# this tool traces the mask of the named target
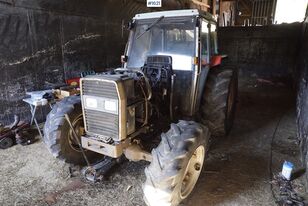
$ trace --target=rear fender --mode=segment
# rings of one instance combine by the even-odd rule
[[[228,56],[226,55],[215,55],[211,57],[210,64],[210,68],[215,67],[221,65],[222,60]]]

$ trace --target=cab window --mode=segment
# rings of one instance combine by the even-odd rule
[[[208,27],[209,23],[207,21],[203,20],[202,19],[201,28],[201,64],[204,65],[208,64],[209,62],[209,25]]]
[[[213,23],[211,23],[210,26],[210,41],[211,49],[210,53],[211,53],[210,55],[212,56],[218,54],[217,43],[217,26]]]

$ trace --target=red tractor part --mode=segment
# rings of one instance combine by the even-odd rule
[[[28,132],[26,132],[30,129],[30,125],[28,123],[20,121],[18,116],[16,114],[14,117],[14,122],[10,125],[0,127],[0,149],[6,149],[12,146],[16,143],[22,144],[26,143],[28,144],[33,142],[34,138],[30,138],[30,136]],[[30,143],[29,141],[30,139]]]

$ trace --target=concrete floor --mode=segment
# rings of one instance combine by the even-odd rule
[[[254,81],[241,82],[238,108],[234,128],[228,137],[213,141],[203,172],[195,189],[190,198],[181,204],[182,206],[227,205],[275,205],[270,186],[270,175],[271,149],[272,147],[272,168],[275,173],[279,172],[284,160],[290,160],[300,167],[299,156],[296,141],[295,109],[293,92],[282,85],[262,85]],[[46,205],[50,204],[57,205],[115,205],[124,206],[143,205],[141,185],[145,179],[143,172],[147,163],[141,162],[136,163],[127,162],[115,169],[108,180],[101,183],[93,184],[86,183],[78,177],[69,178],[68,165],[53,158],[41,142],[25,147],[18,145],[6,150],[0,150],[1,165],[0,170],[0,205]],[[297,190],[303,192],[303,185],[300,178],[294,184]],[[277,126],[277,131],[273,141],[273,134]]]

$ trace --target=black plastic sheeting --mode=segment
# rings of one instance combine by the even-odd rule
[[[228,55],[228,63],[236,66],[239,70],[241,75],[245,77],[275,78],[292,79],[296,65],[298,54],[299,38],[301,34],[301,23],[295,23],[293,24],[286,24],[265,26],[245,27],[220,27],[218,34],[220,52]]]
[[[123,52],[127,38],[127,31],[123,27],[134,14],[140,12],[147,11],[145,4],[141,4],[132,0],[106,0],[102,1],[98,0],[77,1],[71,0],[0,0],[0,7],[0,122],[7,123],[13,120],[13,115],[16,114],[20,115],[21,119],[29,119],[30,115],[29,106],[22,101],[27,91],[40,90],[48,88],[52,84],[63,83],[65,79],[78,77],[81,71],[93,70],[98,71],[102,71],[107,68],[120,66],[120,56]],[[43,111],[39,111],[41,117]]]

